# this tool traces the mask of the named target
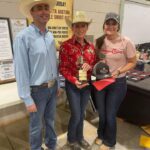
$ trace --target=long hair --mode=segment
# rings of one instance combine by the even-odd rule
[[[96,39],[96,43],[95,48],[96,48],[95,53],[96,51],[96,57],[99,58],[100,58],[101,51],[100,53],[100,51],[104,42],[105,37],[106,35],[105,34],[100,37]]]

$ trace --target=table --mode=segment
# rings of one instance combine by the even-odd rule
[[[137,125],[146,125],[150,124],[150,77],[143,80],[136,82],[131,81],[127,81],[128,88],[126,96],[119,109],[118,113],[118,117],[120,117],[127,121],[128,121]]]

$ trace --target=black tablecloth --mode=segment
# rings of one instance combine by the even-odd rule
[[[141,125],[145,125],[150,124],[150,77],[143,80],[136,82],[131,81],[127,81],[128,87],[127,94],[123,102],[122,103],[118,112],[118,116],[126,120],[135,124]]]

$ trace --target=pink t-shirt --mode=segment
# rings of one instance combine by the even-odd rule
[[[119,36],[117,39],[113,40],[108,40],[107,37],[104,39],[104,43],[102,47],[101,51],[106,57],[105,56],[105,61],[109,67],[110,69],[111,74],[114,71],[123,67],[127,64],[127,59],[130,58],[134,57],[136,55],[136,51],[135,46],[131,40],[126,37],[122,36]],[[122,77],[126,75],[126,73],[123,73],[118,76],[121,77]]]

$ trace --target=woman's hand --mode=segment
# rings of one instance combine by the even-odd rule
[[[81,89],[89,85],[89,83],[85,83],[83,84],[77,80],[75,83],[76,87],[80,89]]]
[[[120,70],[117,70],[115,71],[110,75],[114,78],[117,78],[120,74],[121,73]]]
[[[91,68],[91,66],[89,64],[85,63],[82,65],[83,70],[85,71],[89,71]]]

